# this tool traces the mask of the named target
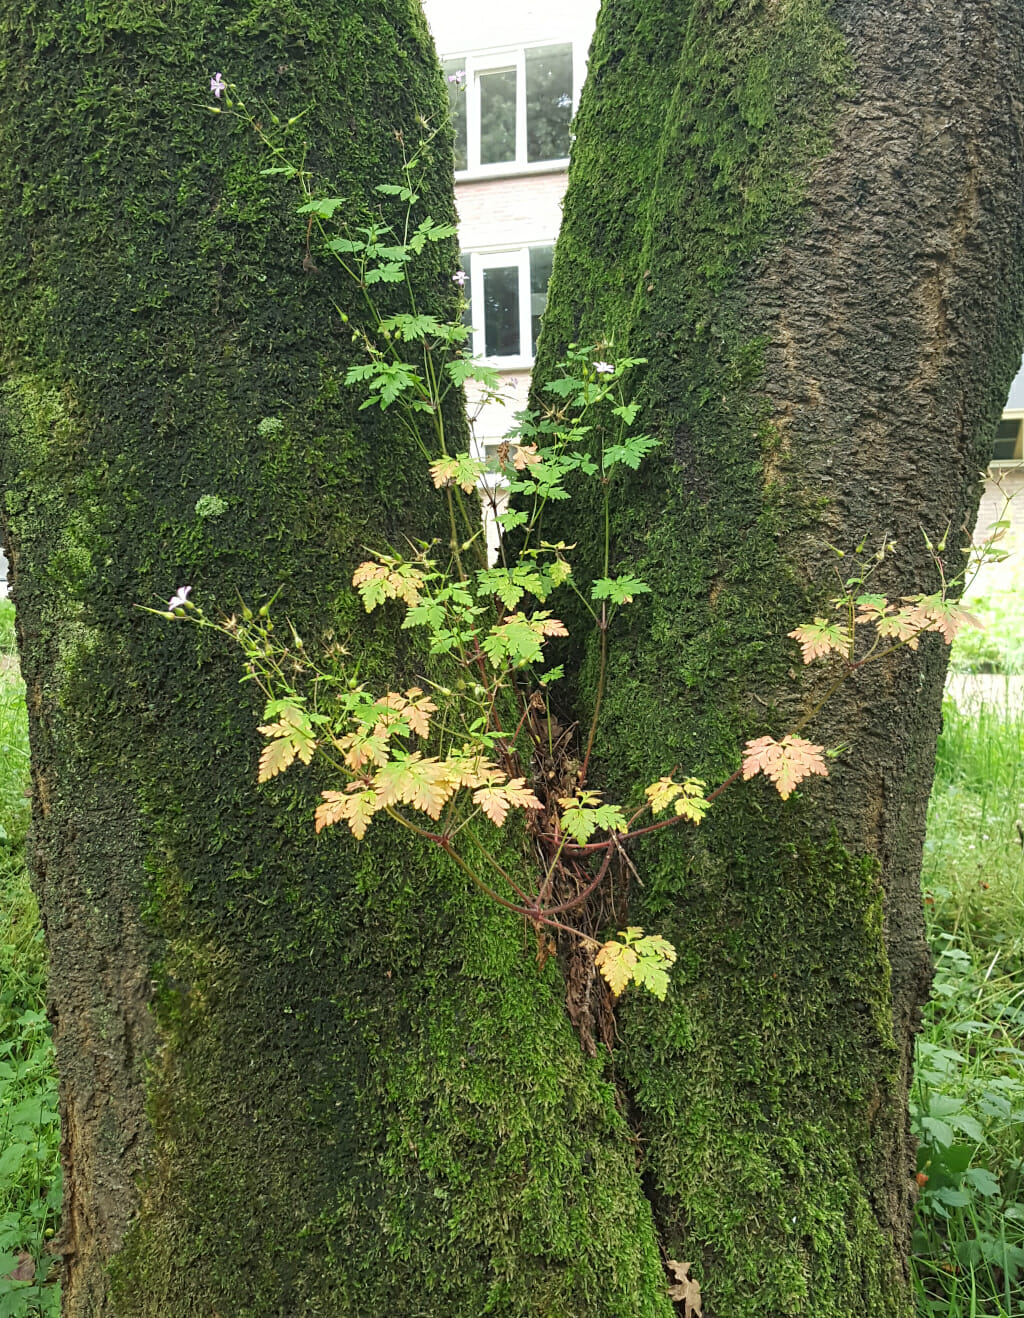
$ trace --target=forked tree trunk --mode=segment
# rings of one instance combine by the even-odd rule
[[[288,135],[323,188],[346,198],[357,221],[377,207],[374,185],[399,178],[399,132],[413,150],[428,120],[447,113],[442,78],[415,0],[191,0],[173,5],[14,0],[0,13],[0,349],[3,512],[30,707],[34,804],[33,869],[51,951],[51,1006],[61,1079],[66,1208],[62,1238],[67,1318],[266,1318],[669,1314],[650,1209],[639,1188],[633,1141],[599,1065],[580,1055],[553,963],[538,973],[515,920],[467,894],[459,872],[384,827],[365,846],[311,828],[318,775],[294,775],[256,791],[256,700],[220,639],[140,613],[186,583],[214,618],[281,589],[279,608],[312,644],[330,633],[358,654],[368,683],[391,674],[402,646],[387,625],[371,627],[347,583],[367,547],[434,535],[441,504],[416,447],[399,427],[363,411],[341,382],[357,351],[335,308],[362,315],[360,296],[329,271],[304,268],[304,233],[288,186],[258,172],[270,162],[251,131],[228,113],[211,116],[207,79],[220,70],[264,121],[307,113]],[[444,134],[425,152],[419,213],[452,220],[451,142]],[[417,264],[419,308],[443,315],[454,312],[454,243]]]
[[[598,20],[534,385],[546,379],[565,344],[609,338],[594,354],[648,358],[632,377],[661,451],[620,493],[612,523],[617,562],[653,587],[617,625],[597,754],[613,800],[673,769],[720,783],[738,764],[743,739],[785,732],[821,698],[827,677],[803,668],[789,629],[825,611],[858,543],[898,542],[870,587],[894,597],[938,586],[922,531],[944,548],[951,575],[960,570],[999,411],[1022,352],[1024,165],[1021,101],[1013,92],[1024,55],[1024,10],[997,0],[947,0],[909,5],[864,0],[606,1]],[[931,978],[918,883],[946,656],[943,640],[932,635],[916,653],[863,671],[831,700],[804,735],[844,752],[786,804],[763,778],[730,788],[698,830],[660,832],[639,847],[630,922],[667,934],[681,950],[667,1009],[639,1001],[623,1004],[618,1066],[645,1155],[644,1177],[665,1252],[696,1263],[707,1318],[892,1318],[909,1312],[906,1270],[914,1165],[906,1109],[913,1040]],[[597,665],[591,651],[576,653],[575,714],[593,704]],[[552,522],[547,538],[599,544],[600,536],[576,503],[571,524]]]

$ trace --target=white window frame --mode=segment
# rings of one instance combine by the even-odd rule
[[[1024,461],[1024,409],[1018,408],[1012,409],[1008,408],[1003,411],[1000,421],[1014,421],[1017,425],[1017,435],[1014,455],[1009,458],[990,458],[989,467],[1001,468],[1021,466]]]
[[[469,294],[472,312],[471,352],[473,356],[492,368],[511,371],[532,369],[534,358],[532,351],[532,306],[530,254],[533,249],[555,246],[555,238],[541,238],[518,247],[466,249],[470,262]],[[519,320],[519,354],[506,356],[485,355],[485,326],[484,269],[516,266],[518,270]]]
[[[568,168],[569,156],[534,162],[528,161],[526,78],[526,50],[559,45],[572,47],[572,90],[571,117],[575,116],[578,106],[579,93],[585,73],[585,46],[569,36],[531,43],[527,46],[473,53],[462,56],[444,56],[445,61],[455,60],[462,61],[466,77],[465,86],[467,138],[467,169],[455,172],[456,181],[505,176],[511,174],[545,173]],[[516,158],[512,161],[482,164],[480,159],[481,145],[480,75],[514,70],[516,74]]]

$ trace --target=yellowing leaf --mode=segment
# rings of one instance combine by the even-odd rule
[[[618,997],[631,980],[638,958],[635,950],[611,939],[600,948],[595,958],[595,964],[606,981],[613,994]]]
[[[287,769],[297,757],[305,764],[310,764],[316,743],[307,715],[299,706],[285,704],[267,707],[275,708],[279,716],[276,722],[263,725],[258,729],[262,734],[274,739],[264,748],[259,761],[258,782],[263,783]]]
[[[445,803],[457,788],[451,779],[448,765],[432,757],[423,760],[417,752],[411,755],[393,759],[379,768],[374,776],[374,785],[382,806],[403,802],[427,814],[432,819],[438,819]]]
[[[483,786],[473,793],[473,800],[496,826],[501,827],[505,821],[509,808],[519,807],[529,809],[543,809],[542,804],[532,791],[525,787],[525,779],[521,777],[510,780],[505,786],[496,783]]]
[[[823,756],[823,748],[788,733],[780,743],[768,736],[747,742],[743,758],[743,778],[748,779],[762,771],[774,783],[781,797],[786,800],[796,785],[806,777],[813,774],[827,776],[828,772]]]
[[[430,464],[430,470],[434,487],[439,488],[449,484],[457,484],[467,494],[472,493],[486,469],[486,464],[473,459],[466,453],[453,457],[445,457],[437,460]]]
[[[899,609],[892,613],[875,619],[875,626],[880,637],[907,643],[909,649],[916,650],[918,646],[918,636],[928,628],[928,619],[922,611],[914,607]]]
[[[687,779],[684,787],[683,794],[675,800],[675,815],[688,819],[696,825],[700,823],[710,807],[710,803],[703,795],[704,784],[703,780],[693,779]]]
[[[801,646],[803,662],[809,665],[815,658],[824,656],[833,651],[843,655],[847,655],[849,648],[849,640],[846,634],[838,627],[829,623],[827,619],[816,616],[813,623],[803,625],[790,632],[788,636],[798,641]]]
[[[507,776],[494,764],[477,753],[464,754],[457,756],[451,756],[446,762],[449,777],[460,787],[475,788],[491,783],[505,782]]]
[[[382,765],[388,760],[387,730],[378,725],[372,731],[367,729],[358,733],[348,734],[337,743],[342,752],[345,765],[354,772],[358,772],[368,764]]]
[[[534,620],[540,622],[540,626],[541,634],[545,636],[554,636],[565,637],[569,634],[567,628],[559,619],[546,617],[542,614],[536,614]]]
[[[343,820],[347,822],[354,836],[361,840],[364,836],[372,815],[381,807],[379,797],[375,791],[357,784],[350,784],[345,793],[322,791],[323,802],[315,811],[315,826],[317,834],[325,827]]]
[[[673,780],[671,776],[663,776],[658,782],[645,788],[645,794],[648,798],[652,813],[659,813],[668,807],[682,792],[682,787]]]
[[[258,771],[258,783],[264,783],[279,773],[284,772],[293,762],[296,756],[296,748],[293,742],[287,739],[279,739],[271,742],[264,748],[260,756]]]
[[[676,1284],[669,1286],[669,1296],[673,1301],[684,1305],[684,1318],[703,1318],[701,1290],[697,1281],[688,1275],[692,1264],[669,1259],[668,1265],[676,1276]]]
[[[361,595],[366,611],[370,612],[388,599],[401,598],[410,608],[418,603],[424,579],[424,573],[411,564],[382,556],[379,562],[365,562],[359,565],[353,575],[352,582]]]

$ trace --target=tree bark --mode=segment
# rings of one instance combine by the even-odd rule
[[[1024,54],[1024,15],[996,0],[930,0],[912,5],[849,0],[605,2],[598,20],[534,381],[537,392],[568,342],[596,343],[594,357],[646,357],[631,377],[661,451],[620,492],[612,517],[617,563],[650,584],[614,636],[596,763],[612,800],[673,769],[719,783],[737,767],[744,739],[785,732],[820,700],[829,677],[803,668],[787,631],[825,611],[856,545],[898,541],[870,587],[895,597],[938,587],[923,530],[956,574],[972,527],[996,421],[1021,355],[1024,263],[1022,112],[1013,88]],[[906,1103],[915,1031],[931,978],[918,882],[946,659],[944,642],[932,635],[913,653],[862,671],[832,698],[804,735],[844,753],[786,804],[763,778],[731,787],[698,830],[660,832],[639,845],[630,922],[667,935],[681,951],[667,1006],[624,1002],[617,1067],[645,1153],[644,1175],[665,1254],[695,1262],[707,1317],[891,1318],[911,1312],[906,1280],[914,1168]],[[573,651],[572,712],[585,720],[596,696],[595,646]],[[574,501],[570,521],[551,519],[545,537],[599,545],[595,511]]]
[[[443,84],[418,5],[409,0],[193,0],[175,5],[16,0],[0,14],[0,353],[3,510],[31,719],[34,822],[32,864],[51,953],[51,1009],[61,1080],[65,1183],[64,1312],[67,1318],[305,1317],[670,1314],[650,1208],[639,1186],[634,1142],[600,1065],[580,1055],[554,964],[537,972],[517,921],[473,895],[440,854],[380,828],[367,845],[313,832],[314,772],[255,789],[258,709],[235,656],[217,637],[142,614],[185,583],[213,618],[281,591],[279,607],[312,645],[334,638],[361,655],[361,677],[390,684],[406,662],[390,625],[368,620],[348,583],[366,548],[439,534],[441,505],[414,442],[343,389],[344,370],[359,352],[336,312],[361,313],[359,291],[305,261],[305,229],[253,133],[227,112],[213,117],[206,81],[219,70],[265,118],[306,114],[291,140],[309,142],[308,168],[360,218],[378,209],[374,186],[399,177],[401,133],[413,149],[427,119],[446,114]],[[423,155],[421,215],[453,219],[451,142],[444,133]],[[454,243],[417,263],[418,306],[441,316],[454,313]]]

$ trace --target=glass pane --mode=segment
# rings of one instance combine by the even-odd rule
[[[443,66],[448,91],[449,103],[454,132],[454,170],[464,170],[468,167],[467,152],[467,120],[464,61],[457,59],[444,61]]]
[[[526,50],[527,146],[529,162],[562,158],[569,156],[569,133],[572,111],[572,46],[567,44]]]
[[[479,75],[481,132],[481,151],[480,158],[482,164],[502,163],[514,161],[516,156],[516,70],[502,71]]]
[[[1017,457],[1017,447],[1021,423],[1014,419],[1004,419],[999,422],[997,427],[992,456],[992,460],[1010,460]]]
[[[541,318],[546,307],[548,285],[551,276],[554,247],[536,247],[530,250],[531,316],[531,352],[535,357],[540,329]]]
[[[464,273],[465,278],[461,285],[461,289],[465,302],[462,317],[462,324],[468,328],[472,328],[472,308],[471,299],[472,277],[471,254],[467,252],[460,252],[460,270]]]
[[[485,349],[485,356],[517,356],[521,353],[519,310],[519,270],[517,265],[486,268],[483,273]]]

